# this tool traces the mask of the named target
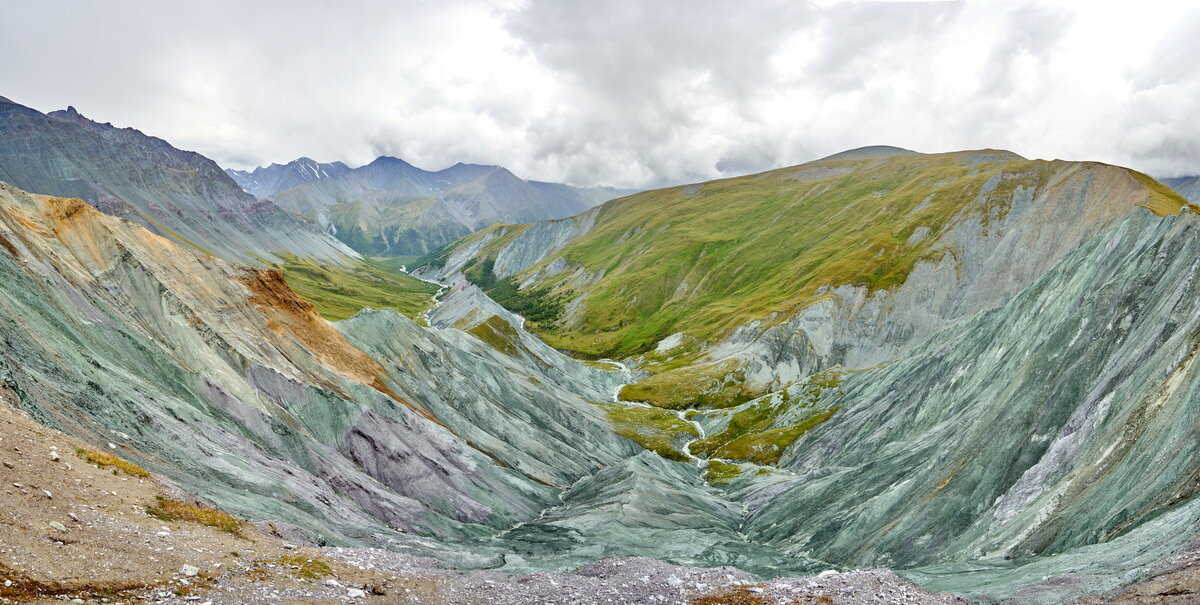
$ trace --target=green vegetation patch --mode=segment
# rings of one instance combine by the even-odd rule
[[[1185,207],[1200,215],[1200,207],[1192,203],[1169,187],[1147,175],[1137,171],[1130,170],[1134,177],[1150,191],[1148,199],[1140,205],[1149,209],[1158,216],[1164,216],[1168,214],[1177,214]]]
[[[711,485],[723,485],[729,483],[741,474],[741,468],[739,465],[725,462],[718,460],[712,460],[707,463],[705,478]]]
[[[520,336],[514,327],[499,316],[493,315],[483,322],[466,331],[498,351],[513,357],[517,356],[523,347],[520,343]]]
[[[505,308],[524,317],[529,322],[550,324],[561,317],[565,306],[572,296],[573,292],[552,293],[549,288],[531,289],[521,290],[513,277],[498,279],[493,271],[494,259],[486,258],[481,261],[473,261],[464,267],[464,275],[473,283],[482,289],[494,300]]]
[[[138,466],[109,453],[80,448],[76,450],[76,455],[87,462],[101,468],[105,468],[109,467],[113,468],[114,475],[119,471],[131,476],[139,478],[146,478],[150,476],[149,472]]]
[[[323,560],[318,558],[313,558],[298,554],[293,555],[285,555],[273,561],[274,563],[291,569],[293,576],[301,579],[316,580],[333,574],[331,566]]]
[[[718,364],[701,365],[678,368],[656,374],[638,382],[627,385],[621,390],[620,398],[624,400],[642,402],[664,408],[677,410],[692,407],[723,408],[732,407],[749,401],[759,394],[746,387],[744,374],[733,359]]]
[[[366,307],[379,309],[391,308],[411,318],[416,318],[429,308],[437,287],[403,273],[384,262],[368,259],[359,260],[351,267],[319,264],[309,259],[288,256],[283,264],[273,265],[282,272],[289,286],[304,299],[313,304],[321,315],[330,321],[339,321],[351,317]]]
[[[715,455],[721,458],[746,461],[761,465],[776,465],[784,451],[797,439],[808,431],[831,418],[837,411],[839,406],[811,415],[799,424],[743,435],[725,444],[716,450]]]
[[[777,397],[766,397],[732,414],[724,431],[693,442],[690,449],[695,456],[747,461],[763,465],[774,465],[788,446],[807,431],[831,418],[838,408],[821,409],[818,404],[824,397],[841,395],[840,386],[846,372],[840,369],[831,369],[808,378],[804,383],[793,388],[799,390],[798,397],[793,398],[785,388]],[[811,410],[799,423],[780,427],[774,426],[785,413],[798,410]]]
[[[581,359],[580,362],[587,366],[592,368],[609,372],[617,372],[621,371],[621,366],[616,362],[604,360],[597,360]]]
[[[686,461],[690,458],[680,450],[684,443],[699,436],[698,430],[694,424],[682,420],[675,414],[666,410],[637,406],[632,406],[615,403],[597,403],[596,405],[605,411],[617,434],[632,440],[648,450],[653,451],[664,458],[676,461]]]
[[[183,502],[158,496],[156,504],[146,508],[147,515],[163,521],[184,521],[212,527],[244,539],[242,528],[243,521],[216,509],[197,506]]]

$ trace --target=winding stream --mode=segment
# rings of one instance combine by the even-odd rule
[[[698,437],[685,442],[680,449],[692,462],[703,469],[707,466],[708,460],[696,457],[690,451],[691,444],[706,437],[706,432],[702,424],[697,421],[688,419],[686,415],[687,410],[668,410],[640,402],[627,401],[620,399],[621,390],[630,383],[622,383],[615,386],[612,398],[614,403],[630,407],[638,407],[670,411],[682,421],[693,425],[696,429]],[[627,377],[631,376],[627,366],[621,362],[609,359],[603,359],[599,361],[616,366]]]

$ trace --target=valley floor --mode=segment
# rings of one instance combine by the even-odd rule
[[[6,398],[0,413],[0,603],[59,603],[63,602],[217,604],[270,603],[408,603],[460,605],[547,603],[644,603],[693,605],[791,603],[858,603],[937,604],[966,603],[958,597],[928,593],[884,570],[829,572],[819,577],[778,579],[765,582],[732,567],[705,569],[681,567],[648,558],[607,559],[569,573],[514,575],[491,571],[456,572],[431,559],[377,549],[300,546],[286,541],[296,534],[283,524],[239,522],[209,509],[163,478],[120,460],[118,447],[110,453],[87,449],[87,444],[36,423]],[[208,511],[192,516],[187,511]]]
[[[34,422],[18,409],[5,402],[0,405],[0,462],[4,481],[0,493],[0,603],[59,603],[64,602],[208,604],[277,603],[417,603],[434,605],[635,603],[692,605],[841,604],[966,604],[959,596],[929,593],[883,569],[828,572],[811,577],[762,580],[731,567],[703,569],[682,567],[647,558],[606,559],[570,572],[514,575],[492,571],[454,572],[433,559],[377,549],[298,546],[285,541],[294,534],[285,526],[270,523],[211,526],[163,516],[166,501],[191,502],[190,498],[163,478],[110,464],[114,459],[91,457],[104,467],[85,461],[85,444]],[[1191,603],[1200,592],[1200,543],[1164,563],[1159,574],[1108,599],[1086,596],[1079,603]]]

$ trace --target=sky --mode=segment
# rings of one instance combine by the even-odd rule
[[[273,1],[33,0],[5,3],[0,33],[0,95],[44,112],[72,105],[89,118],[141,130],[212,158],[224,167],[243,168],[306,157],[358,166],[387,154],[433,170],[461,162],[503,165],[522,177],[576,184],[643,188],[743,174],[800,163],[863,145],[886,144],[927,152],[1000,147],[1034,158],[1104,161],[1165,177],[1200,173],[1200,13],[1187,2],[1020,2],[896,2],[656,0]]]

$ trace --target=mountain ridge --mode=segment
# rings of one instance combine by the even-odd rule
[[[165,141],[131,128],[120,128],[90,120],[71,108],[46,114],[11,102],[0,103],[0,179],[23,189],[47,194],[85,199],[106,213],[136,220],[149,229],[207,253],[254,264],[263,259],[280,260],[280,253],[297,254],[335,264],[345,264],[358,257],[357,253],[272,204],[246,195],[218,165],[196,152],[177,149]]]
[[[437,171],[425,171],[400,158],[382,155],[366,165],[324,178],[311,180],[272,195],[273,201],[289,211],[312,219],[351,247],[366,254],[385,256],[418,256],[453,240],[498,222],[517,222],[569,216],[602,202],[632,192],[603,187],[579,188],[561,184],[522,180],[503,166],[459,163]]]
[[[307,157],[302,157],[285,164],[273,163],[267,166],[257,167],[250,171],[229,169],[224,170],[242,189],[258,198],[269,198],[283,191],[317,180],[334,177],[348,172],[351,168],[339,161],[324,163],[317,162]]]
[[[42,423],[167,477],[201,499],[249,520],[276,520],[296,536],[322,544],[381,547],[436,558],[455,568],[522,573],[646,565],[630,560],[596,563],[601,558],[641,556],[706,567],[730,565],[765,578],[843,568],[888,566],[926,586],[990,602],[1057,603],[1140,579],[1171,553],[1185,552],[1200,520],[1194,440],[1200,397],[1200,215],[1186,198],[1139,172],[1100,163],[1031,160],[994,148],[929,155],[876,146],[765,173],[636,193],[558,220],[493,226],[426,257],[420,274],[438,281],[412,292],[384,265],[360,261],[356,282],[310,258],[286,254],[248,266],[198,249],[66,195],[35,195],[0,183],[0,394]],[[279,208],[241,196],[185,197],[196,182],[227,192],[232,180],[204,158],[89,120],[68,108],[0,141],[0,152],[67,132],[66,144],[117,136],[143,160],[167,154],[150,169],[131,159],[25,163],[27,180],[74,184],[73,172],[91,168],[80,189],[131,185],[119,178],[146,179],[145,189],[218,208]],[[474,203],[555,185],[521,180],[502,167],[460,164],[429,173],[396,158],[378,158],[358,180],[421,195],[422,208],[467,224]],[[351,171],[287,191],[344,184]],[[581,362],[558,349],[621,359]],[[460,205],[440,204],[435,193],[453,192]],[[417,295],[400,306],[397,291]]]
[[[941,154],[910,154],[818,161],[753,175],[653,191],[612,201],[571,219],[526,225],[492,227],[431,258],[422,271],[436,277],[462,272],[477,281],[515,279],[519,291],[535,292],[550,287],[543,299],[576,291],[556,322],[542,331],[555,345],[584,354],[604,356],[644,354],[665,336],[678,332],[675,321],[691,321],[690,338],[726,337],[749,320],[786,317],[828,296],[828,291],[844,286],[861,287],[865,296],[897,286],[928,255],[951,249],[936,242],[957,222],[1002,223],[1013,206],[1013,196],[1075,191],[1093,177],[1109,178],[1116,191],[1126,191],[1156,214],[1177,212],[1189,202],[1141,174],[1102,164],[1030,161],[1011,153],[983,150]],[[708,282],[693,264],[697,261],[716,267],[756,267],[725,285]],[[1085,220],[1109,220],[1135,207],[1112,203],[1106,208],[1085,205],[1073,211]],[[612,282],[610,300],[626,305],[636,297],[640,309],[591,310],[586,301],[600,297],[596,289]],[[845,208],[877,215],[882,222],[864,234],[856,230],[861,218]],[[652,334],[631,332],[635,327],[653,323],[656,316],[669,322]],[[716,314],[702,306],[719,288],[722,301]],[[595,317],[598,312],[609,318],[651,315],[631,324]],[[703,323],[673,316],[692,308]],[[644,285],[667,279],[648,299]],[[731,295],[751,302],[750,306],[728,304]],[[759,239],[775,243],[768,251],[755,244]],[[616,281],[617,271],[630,276],[629,281]],[[785,280],[765,290],[763,282]],[[1048,215],[1048,224],[1062,222]]]

